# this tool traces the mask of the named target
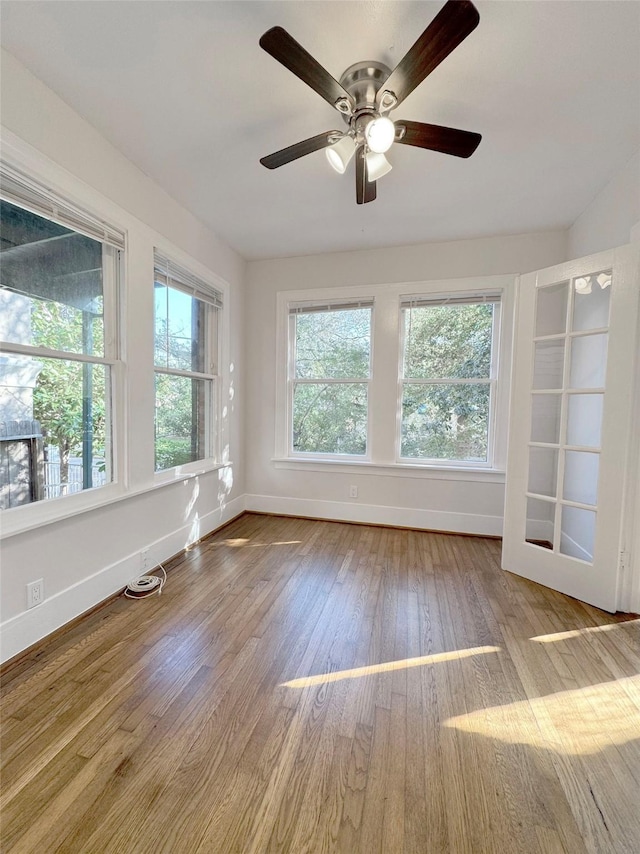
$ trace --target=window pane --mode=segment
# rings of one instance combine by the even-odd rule
[[[565,465],[563,495],[565,499],[585,504],[596,505],[599,469],[599,454],[595,453],[572,451],[565,451]]]
[[[156,471],[182,465],[206,458],[208,454],[207,441],[207,425],[209,418],[211,395],[211,381],[158,373],[156,377],[155,424],[155,465]]]
[[[0,338],[9,342],[101,356],[104,352],[103,307],[103,244],[2,200],[0,207],[1,244],[0,251],[2,278],[0,289]]]
[[[536,315],[535,336],[543,336],[566,332],[566,322],[568,297],[569,289],[567,281],[538,289],[536,297]]]
[[[593,563],[596,521],[596,512],[569,506],[562,506],[560,553]]]
[[[527,491],[535,494],[555,497],[557,490],[558,453],[556,449],[536,447],[529,447],[529,471]]]
[[[154,362],[156,366],[163,367],[167,367],[168,342],[167,338],[168,330],[168,288],[155,282],[154,293],[155,329],[154,338]]]
[[[533,389],[562,389],[563,379],[564,357],[564,341],[556,340],[535,342],[534,363]]]
[[[210,306],[193,296],[181,291],[155,283],[155,366],[191,371],[208,372],[205,355],[206,351],[207,318]]]
[[[604,394],[573,394],[568,396],[567,444],[596,448],[600,446]]]
[[[609,322],[609,313],[612,276],[611,270],[586,277],[581,277],[574,280],[574,300],[572,324],[572,330],[581,331],[607,327]]]
[[[608,342],[608,335],[604,333],[574,338],[571,344],[570,387],[575,389],[582,388],[596,388],[605,386]]]
[[[555,503],[529,497],[527,501],[527,510],[525,540],[530,544],[549,549],[553,549],[554,543],[554,535]]]
[[[559,443],[561,406],[562,398],[561,394],[538,394],[532,396],[531,431],[531,441],[554,444]]]
[[[4,354],[0,359],[0,507],[5,508],[79,492],[85,489],[104,485],[111,480],[111,455],[109,429],[109,368],[103,365],[85,364],[69,360],[47,359]]]
[[[403,394],[401,457],[486,462],[488,449],[488,425],[490,394],[490,384],[445,384],[423,385],[406,383]]]
[[[368,389],[365,383],[339,383],[333,384],[311,383],[297,383],[294,388],[293,409],[293,450],[301,452],[360,455],[366,454],[367,442]]]
[[[403,310],[405,329],[404,378],[490,378],[491,352],[494,304],[465,304],[448,306],[422,306]]]
[[[369,378],[370,367],[371,308],[363,308],[300,313],[295,315],[296,329],[296,357],[295,376],[299,378]]]

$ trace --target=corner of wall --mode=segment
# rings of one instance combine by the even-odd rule
[[[635,231],[636,239],[640,239],[640,149],[613,176],[578,217],[568,231],[567,261],[625,244],[631,241]]]

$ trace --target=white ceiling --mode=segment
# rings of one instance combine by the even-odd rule
[[[138,166],[246,258],[266,258],[569,227],[607,181],[640,147],[640,2],[477,1],[481,24],[418,88],[392,116],[480,131],[484,140],[469,161],[396,144],[389,155],[394,171],[378,182],[378,200],[365,206],[356,206],[353,166],[341,177],[331,170],[322,150],[271,172],[259,164],[260,157],[323,131],[343,126],[336,110],[258,47],[259,35],[276,24],[285,27],[336,79],[353,62],[370,58],[394,67],[441,7],[444,2],[268,2],[38,2],[5,0],[2,4],[2,44]]]

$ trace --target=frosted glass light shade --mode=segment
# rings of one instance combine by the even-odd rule
[[[366,155],[367,170],[369,181],[376,181],[388,173],[392,168],[392,166],[387,159],[384,154],[376,152],[369,151]]]
[[[590,294],[592,290],[592,286],[591,277],[582,277],[574,279],[574,283],[575,291],[580,294]]]
[[[338,173],[343,174],[355,152],[355,141],[349,136],[344,136],[335,144],[325,149],[326,156],[329,163]]]
[[[365,129],[365,136],[368,147],[372,152],[381,153],[387,152],[393,143],[395,136],[395,125],[388,117],[378,117],[369,122]]]

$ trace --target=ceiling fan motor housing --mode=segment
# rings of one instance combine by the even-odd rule
[[[392,72],[384,63],[373,61],[362,61],[349,66],[340,78],[340,84],[354,99],[355,105],[352,116],[343,114],[344,121],[349,124],[352,119],[357,119],[361,114],[377,115],[376,100],[377,93]]]

